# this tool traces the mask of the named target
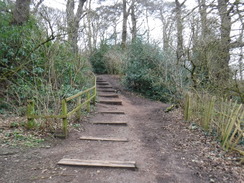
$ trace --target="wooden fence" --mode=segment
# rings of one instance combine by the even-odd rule
[[[230,100],[226,100],[221,98],[217,99],[216,97],[206,94],[192,93],[187,93],[185,98],[184,107],[184,117],[186,121],[190,121],[196,123],[205,129],[205,130],[210,132],[217,136],[221,143],[222,147],[226,150],[237,150],[240,154],[244,155],[244,106]],[[244,161],[244,158],[241,160]]]
[[[90,105],[92,101],[95,104],[97,92],[96,89],[96,77],[92,72],[94,79],[94,85],[90,88],[84,91],[82,91],[74,95],[69,97],[62,100],[62,110],[60,115],[36,115],[35,112],[35,102],[32,100],[28,100],[27,103],[27,121],[28,119],[27,125],[29,128],[33,127],[35,123],[35,119],[41,118],[45,119],[54,118],[58,119],[62,119],[63,122],[62,125],[64,137],[66,138],[68,134],[68,118],[73,115],[74,115],[75,113],[78,118],[81,116],[81,108],[86,105],[86,108],[89,113],[90,111]],[[68,111],[68,102],[75,99],[76,99],[76,106],[70,111]],[[82,96],[83,96],[86,95],[86,99],[82,102],[81,103]]]

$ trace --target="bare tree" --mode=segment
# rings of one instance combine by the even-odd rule
[[[135,11],[135,0],[132,0],[131,11],[131,18],[132,26],[131,30],[132,38],[132,42],[136,40],[137,34],[137,23]]]
[[[121,44],[123,49],[126,45],[127,35],[127,26],[128,18],[130,14],[132,7],[134,8],[135,2],[135,0],[132,0],[130,5],[128,9],[127,8],[127,4],[128,4],[127,0],[123,0],[123,15],[122,30],[122,42]],[[134,26],[135,26],[136,26],[135,22],[133,22]],[[133,15],[134,17],[132,18],[135,18],[135,14]],[[133,27],[135,28],[137,27]]]
[[[183,52],[183,31],[182,14],[182,7],[186,1],[187,0],[185,0],[181,3],[180,4],[179,0],[175,0],[175,4],[176,20],[177,36],[177,50],[176,52],[177,56],[177,60],[179,64],[182,61],[184,53]]]
[[[84,11],[83,10],[84,5],[86,1],[87,0],[79,0],[78,8],[75,14],[75,1],[73,0],[68,0],[66,6],[67,25],[68,35],[68,40],[71,45],[73,51],[76,55],[78,52],[78,38],[79,28],[80,28],[79,24],[81,20],[85,15]]]
[[[230,59],[230,44],[231,40],[230,36],[231,28],[231,21],[230,12],[227,7],[228,5],[226,0],[218,0],[218,8],[219,14],[221,21],[220,27],[221,37],[221,59],[218,61],[222,62],[219,64],[222,65],[222,71],[218,77],[220,77],[220,79],[226,79],[226,76],[228,79],[229,71],[229,64],[228,66]]]
[[[15,8],[13,12],[13,17],[12,24],[17,25],[21,25],[27,22],[29,18],[30,8],[30,6],[31,0],[16,0]]]

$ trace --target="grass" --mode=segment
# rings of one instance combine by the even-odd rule
[[[19,129],[11,129],[7,130],[1,130],[0,132],[0,136],[2,140],[1,139],[2,146],[6,146],[21,147],[35,147],[44,142],[44,139],[36,135],[31,134],[31,132],[24,132],[23,130]]]

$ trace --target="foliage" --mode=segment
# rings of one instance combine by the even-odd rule
[[[125,64],[124,64],[126,59],[126,55],[121,48],[117,46],[114,46],[104,54],[104,60],[105,66],[107,73],[112,74],[123,74],[125,69]]]
[[[102,42],[99,48],[92,53],[90,57],[90,61],[93,67],[95,73],[102,74],[122,74],[124,71],[124,67],[125,53],[121,48],[120,46],[116,45],[113,46],[106,43],[107,42]]]
[[[0,94],[5,99],[0,101],[0,105],[4,107],[5,109],[22,115],[25,114],[26,108],[26,99],[35,99],[38,113],[59,113],[60,101],[62,98],[70,96],[85,88],[90,86],[89,74],[91,67],[86,57],[79,55],[75,55],[70,52],[71,48],[70,46],[60,39],[48,35],[41,24],[33,17],[25,24],[21,26],[17,26],[11,25],[12,18],[10,13],[1,14],[0,29],[0,81],[1,89]],[[2,2],[0,6],[3,7]]]
[[[128,88],[141,93],[153,99],[169,102],[170,101],[176,101],[180,96],[181,98],[180,92],[183,81],[185,71],[181,67],[177,67],[175,60],[174,54],[170,52],[163,52],[160,48],[155,45],[147,44],[139,40],[130,45],[128,48],[128,53],[127,66],[125,70],[125,83]]]
[[[107,44],[103,42],[102,42],[99,48],[94,51],[90,57],[90,61],[93,67],[94,72],[98,74],[106,74],[109,72],[106,69],[105,64],[105,60],[104,56],[106,53],[110,48],[111,47]]]

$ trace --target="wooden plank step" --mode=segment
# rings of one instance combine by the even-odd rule
[[[135,169],[136,168],[136,164],[135,161],[115,161],[97,160],[89,160],[73,159],[63,158],[65,159],[61,159],[58,163],[60,165],[64,165],[81,166],[98,167],[103,167],[120,168],[131,168]]]
[[[104,92],[115,92],[115,90],[113,89],[97,89],[97,91]]]
[[[117,101],[119,100],[115,101],[117,100],[99,100],[99,103],[105,104],[116,105],[122,105],[122,101]]]
[[[117,94],[98,94],[99,97],[114,98],[119,98],[119,95]]]
[[[107,125],[127,125],[127,122],[92,122],[92,124],[96,124]]]
[[[98,89],[110,89],[114,87],[111,86],[105,86],[107,85],[103,86],[104,85],[100,86],[97,86]]]
[[[109,85],[109,83],[105,82],[107,83],[103,82],[105,83],[97,83],[98,87],[100,85],[104,86],[105,85]]]
[[[125,112],[123,111],[101,111],[98,113],[105,114],[125,114]]]
[[[128,139],[124,138],[113,138],[109,137],[111,138],[96,137],[87,136],[83,136],[78,139],[82,140],[86,140],[97,141],[107,141],[122,142],[128,142]]]

